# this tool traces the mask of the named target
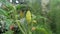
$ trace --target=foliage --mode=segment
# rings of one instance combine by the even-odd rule
[[[50,22],[49,22],[51,26],[51,31],[52,29],[53,33],[60,34],[60,26],[59,28],[60,24],[59,25],[60,21],[60,7],[59,9],[60,5],[60,0],[51,0],[50,5],[50,13],[49,11],[48,15]]]
[[[19,5],[18,3],[17,5],[14,5],[6,1],[6,3],[4,3],[2,2],[3,4],[2,7],[0,8],[0,15],[3,15],[6,16],[5,22],[6,21],[6,25],[7,26],[6,29],[8,29],[8,31],[5,34],[7,34],[9,33],[11,34],[14,33],[14,31],[12,31],[9,29],[11,25],[18,26],[18,29],[20,33],[19,34],[23,33],[22,34],[37,34],[38,33],[38,34],[52,34],[51,30],[47,28],[47,27],[45,23],[46,23],[46,20],[48,19],[40,15],[40,11],[42,10],[40,9],[40,4],[38,4],[38,1],[37,2],[35,1],[36,3],[28,4],[29,7],[32,9],[31,11],[31,15],[29,14],[30,12],[26,13],[24,15],[26,15],[27,14],[27,17],[29,19],[29,17],[32,17],[30,21],[32,22],[30,24],[28,24],[29,22],[26,20],[26,16],[23,17],[23,18],[20,18],[21,15],[20,15],[20,11],[22,6],[23,7],[23,6]],[[35,4],[37,4],[36,6]],[[31,7],[30,5],[32,5]],[[39,12],[37,13],[37,11]],[[34,23],[36,21],[36,23]],[[17,31],[16,33],[18,33]],[[25,10],[27,12],[27,11]],[[36,12],[34,13],[34,12]],[[28,9],[27,10],[28,10]],[[29,9],[30,10],[30,9]],[[34,10],[33,10],[34,9]],[[1,19],[1,18],[0,18]],[[34,20],[35,20],[35,21]],[[34,21],[34,22],[33,21]],[[23,23],[24,22],[24,23]]]

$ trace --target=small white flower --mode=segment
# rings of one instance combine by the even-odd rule
[[[16,3],[19,3],[17,0],[16,1]]]
[[[20,19],[20,23],[23,24],[24,24],[25,18],[21,18],[23,19]]]
[[[12,2],[12,0],[9,1]]]

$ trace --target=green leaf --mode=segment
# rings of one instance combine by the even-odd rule
[[[8,16],[8,15],[7,11],[6,11],[2,9],[0,9],[0,14],[7,16]]]
[[[7,31],[3,34],[13,34],[13,31],[9,30],[10,31]]]

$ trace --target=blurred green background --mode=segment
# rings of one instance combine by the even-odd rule
[[[3,32],[3,34],[60,34],[60,0],[12,0],[11,2],[10,0],[0,0],[0,25],[1,27],[0,27],[0,32]],[[27,14],[28,10],[30,11],[31,14],[31,23],[30,24],[28,24],[27,20],[26,20],[26,14]],[[10,28],[11,25],[13,25],[14,27],[16,27],[15,29],[12,30]],[[20,16],[21,16],[21,14],[24,14],[24,16],[21,18]],[[20,12],[23,11],[23,13]],[[29,16],[30,14],[28,14]],[[7,28],[7,31],[6,31]],[[28,18],[30,18],[28,17]],[[17,26],[17,27],[16,26]],[[2,33],[1,33],[2,34]]]

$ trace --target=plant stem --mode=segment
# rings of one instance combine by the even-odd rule
[[[21,27],[19,22],[17,21],[18,19],[16,15],[17,13],[15,6],[13,6],[14,8],[14,12],[15,20],[19,28],[22,32],[24,34],[25,34],[25,33]]]
[[[24,34],[25,34],[25,33],[21,27],[19,22],[17,20],[16,24],[17,23],[19,28],[22,32]]]

